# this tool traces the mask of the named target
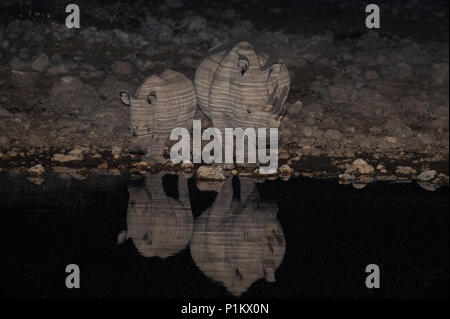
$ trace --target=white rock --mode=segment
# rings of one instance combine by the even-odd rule
[[[396,171],[397,174],[408,175],[416,174],[416,170],[411,167],[407,166],[397,166]]]
[[[280,166],[278,170],[280,179],[284,180],[285,181],[289,179],[293,175],[294,171],[289,165],[285,164],[281,166]]]
[[[426,170],[422,172],[421,173],[417,178],[417,180],[424,182],[432,181],[432,180],[436,179],[438,174],[437,173],[435,170]]]
[[[43,166],[40,164],[38,164],[32,167],[27,170],[29,175],[32,176],[43,176],[45,174],[45,170]]]
[[[222,167],[218,166],[200,166],[198,169],[196,174],[198,179],[203,180],[216,180],[220,181],[225,180],[225,176],[224,176]]]
[[[32,62],[31,67],[34,71],[41,71],[45,70],[48,66],[49,62],[48,56],[44,53],[43,53],[40,55]]]
[[[374,167],[366,162],[365,160],[358,158],[360,159],[356,159],[353,163],[353,166],[362,174],[373,174],[374,170]]]
[[[63,154],[57,153],[53,155],[52,160],[52,161],[64,163],[73,161],[77,161],[79,159],[75,156],[74,156]]]

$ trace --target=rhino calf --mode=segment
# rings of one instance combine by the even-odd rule
[[[172,130],[176,127],[182,127],[189,130],[192,126],[192,121],[196,108],[197,102],[195,93],[192,82],[184,75],[178,72],[168,69],[163,72],[159,75],[152,75],[147,78],[142,85],[138,88],[134,97],[130,97],[127,92],[121,92],[122,103],[130,107],[131,152],[140,153],[144,153],[146,158],[153,162],[160,163],[164,163],[165,159],[163,156],[166,142]]]

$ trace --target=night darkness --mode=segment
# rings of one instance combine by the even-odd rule
[[[171,299],[160,304],[187,318],[184,306],[216,305],[214,317],[233,316],[217,310],[227,302],[277,305],[280,300],[308,299],[448,299],[449,277],[448,163],[449,159],[449,49],[448,1],[356,1],[352,0],[288,1],[265,0],[197,1],[178,0],[138,1],[30,1],[0,0],[0,212],[5,239],[1,241],[0,292],[2,299],[106,298]],[[256,163],[250,163],[251,137],[247,134],[244,163],[239,163],[237,147],[231,163],[206,163],[207,129],[215,128],[226,145],[225,128],[256,129],[255,151],[267,146],[266,154],[275,154],[266,165],[258,151]],[[168,140],[175,127],[182,128],[191,139],[187,144],[187,164],[175,161],[175,140]],[[277,145],[267,136],[263,143],[256,128],[278,128]],[[203,162],[196,162],[196,122],[204,135],[198,145]],[[226,146],[220,145],[209,154],[226,162]],[[274,164],[276,168],[267,175],[261,167]],[[200,318],[195,307],[186,312]],[[65,267],[75,265],[74,273]]]

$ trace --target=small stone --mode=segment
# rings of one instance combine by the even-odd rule
[[[77,92],[81,91],[83,87],[83,83],[77,78],[69,76],[65,76],[55,83],[51,89],[51,94],[55,96],[69,92]]]
[[[112,64],[111,69],[114,73],[121,75],[127,75],[132,73],[132,66],[131,64],[127,62],[117,61]]]
[[[22,88],[31,88],[35,86],[36,85],[37,77],[36,73],[32,72],[28,72],[16,70],[12,70],[11,72],[12,80],[13,84],[17,87]]]
[[[397,174],[407,175],[411,175],[416,174],[416,170],[411,167],[407,166],[397,166],[396,171]]]
[[[340,180],[349,181],[355,180],[356,178],[355,176],[347,173],[343,173],[345,174],[340,174],[339,177]]]
[[[121,151],[122,153],[122,148],[118,146],[113,146],[111,150],[112,155],[120,155]]]
[[[440,85],[444,84],[448,84],[449,80],[449,67],[448,63],[439,63],[441,64],[436,64],[432,66],[432,72],[433,70],[432,77],[433,81],[437,84]]]
[[[8,137],[4,135],[0,135],[0,146],[8,146],[10,142],[9,138]]]
[[[278,170],[280,179],[284,181],[285,181],[289,180],[292,175],[293,175],[294,171],[289,165],[285,164],[281,166],[280,166]]]
[[[43,71],[47,68],[49,63],[49,59],[47,55],[44,53],[42,53],[32,62],[31,67],[34,71]]]
[[[387,174],[387,171],[384,165],[380,164],[378,164],[376,168],[381,174]]]
[[[332,86],[329,91],[329,95],[331,102],[336,103],[348,103],[349,101],[349,97],[350,93],[349,89]]]
[[[365,75],[366,79],[366,80],[370,81],[378,79],[379,77],[376,71],[374,70],[368,70]]]
[[[438,175],[436,171],[434,170],[426,170],[422,172],[421,173],[417,178],[418,181],[427,182],[431,181],[437,178]]]
[[[32,167],[27,170],[29,175],[32,176],[43,176],[45,174],[45,170],[43,166],[40,164],[38,164]]]
[[[362,174],[373,174],[374,170],[374,167],[366,162],[365,160],[358,158],[360,159],[356,159],[353,163],[353,166]]]
[[[68,155],[76,158],[76,160],[83,160],[84,156],[83,157],[84,150],[82,148],[78,147],[76,147],[68,153]]]
[[[98,165],[97,168],[103,170],[107,170],[108,168],[108,164],[105,160],[104,162]]]
[[[396,137],[388,136],[386,137],[385,138],[386,142],[393,144],[397,143],[397,141]]]
[[[52,160],[52,161],[64,163],[73,161],[77,161],[78,160],[76,156],[74,156],[63,154],[57,153],[53,155]]]
[[[325,132],[325,137],[330,140],[339,140],[341,139],[343,135],[337,130],[330,129]]]
[[[214,180],[221,181],[225,180],[225,176],[224,176],[222,167],[218,166],[200,166],[197,171],[196,176],[197,174],[197,179],[204,180]]]

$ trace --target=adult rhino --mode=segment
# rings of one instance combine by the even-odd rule
[[[212,120],[213,126],[223,131],[224,128],[261,128],[279,128],[281,120],[287,109],[286,101],[290,87],[290,80],[287,66],[277,58],[271,57],[251,41],[239,40],[233,40],[210,50],[198,68],[195,75],[194,84],[199,106],[204,113]]]
[[[276,217],[277,213],[276,204],[259,202],[255,182],[244,178],[241,182],[241,199],[233,199],[233,188],[231,178],[224,182],[222,190],[218,194],[212,206],[204,212],[196,221],[190,244],[191,255],[196,265],[205,275],[214,280],[222,283],[231,294],[238,296],[245,292],[255,282],[261,278],[265,278],[269,282],[275,281],[275,272],[281,263],[285,253],[285,241],[282,229]]]
[[[127,239],[131,239],[136,248],[140,254],[146,257],[151,257],[156,256],[162,258],[166,258],[179,252],[188,245],[193,229],[193,217],[190,204],[188,191],[187,180],[179,175],[178,186],[178,199],[170,198],[165,192],[163,186],[162,177],[163,173],[159,173],[154,175],[149,174],[145,176],[144,184],[140,186],[129,186],[129,201],[127,215],[127,229],[119,234],[118,242],[122,243]]]

